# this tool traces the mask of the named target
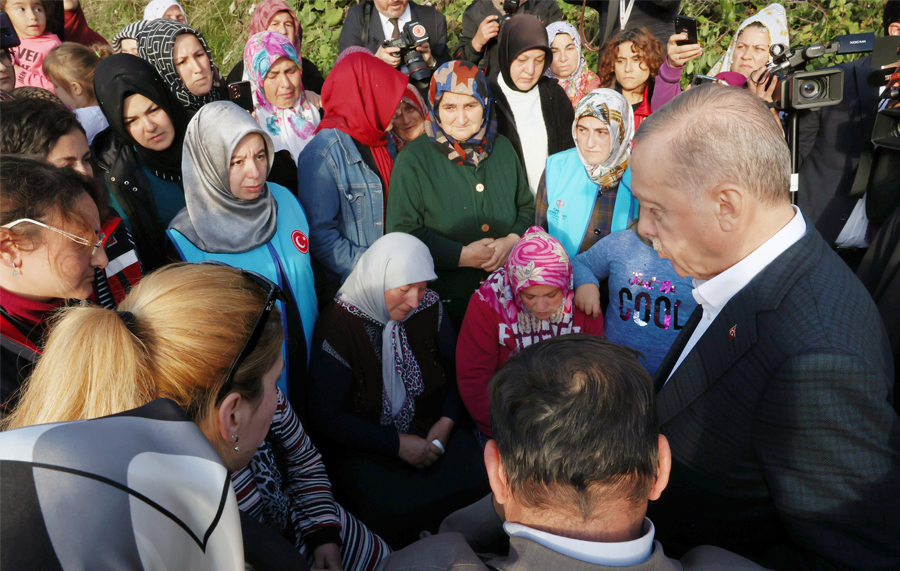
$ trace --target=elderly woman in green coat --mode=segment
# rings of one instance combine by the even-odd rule
[[[489,274],[504,264],[512,248],[534,220],[534,199],[529,189],[525,173],[511,143],[497,132],[490,90],[481,71],[470,62],[454,61],[443,65],[434,73],[429,90],[430,117],[426,124],[425,134],[410,142],[396,159],[387,201],[386,232],[404,232],[414,235],[427,245],[433,257],[438,278],[432,287],[439,295],[454,326],[459,330],[471,295]]]

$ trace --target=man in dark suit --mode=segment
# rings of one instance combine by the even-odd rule
[[[429,37],[429,43],[416,49],[422,53],[424,60],[432,69],[450,60],[447,50],[447,32],[446,19],[440,12],[429,6],[423,6],[408,0],[368,0],[353,6],[348,10],[339,38],[339,53],[351,46],[365,47],[377,57],[394,67],[399,67],[402,63],[398,53],[400,48],[383,48],[384,40],[397,38],[407,22],[419,20],[424,25]]]
[[[888,341],[879,314],[865,288],[789,200],[790,159],[781,128],[760,99],[748,91],[722,85],[705,85],[686,92],[653,114],[639,129],[632,159],[633,195],[641,202],[639,232],[652,240],[661,257],[671,258],[676,273],[696,279],[693,294],[699,304],[656,373],[661,431],[673,447],[673,466],[669,488],[650,512],[667,547],[680,551],[707,542],[758,560],[774,569],[900,569],[900,421],[892,407],[893,368]]]
[[[850,228],[844,236],[840,234],[848,223],[865,214],[865,208],[861,206],[855,212],[860,196],[851,196],[862,152],[872,149],[871,136],[877,109],[878,89],[867,84],[867,78],[871,70],[871,55],[835,66],[844,71],[842,103],[836,105],[798,112],[799,150],[802,161],[800,170],[798,204],[806,216],[810,218],[829,245],[842,247],[840,253],[854,266],[858,263],[867,245],[865,234],[866,221],[864,217],[855,240]],[[890,0],[885,3],[883,20],[884,34],[900,36],[900,0]]]
[[[423,569],[598,571],[615,567],[624,571],[761,570],[750,561],[716,547],[697,548],[680,562],[666,557],[660,544],[654,540],[654,526],[645,516],[648,500],[655,500],[667,484],[671,454],[664,436],[659,435],[652,381],[632,350],[589,335],[573,334],[554,338],[531,346],[509,360],[491,381],[491,415],[494,437],[485,447],[485,460],[493,495],[446,518],[439,534],[416,543],[390,556],[378,569],[388,571]],[[476,551],[491,545],[500,548],[505,540],[508,556],[477,556]]]

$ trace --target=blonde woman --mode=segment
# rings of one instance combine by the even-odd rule
[[[283,330],[276,300],[284,296],[276,285],[259,275],[218,264],[171,264],[148,276],[120,303],[118,312],[92,307],[66,309],[49,336],[43,356],[27,384],[19,407],[9,418],[8,427],[91,418],[129,410],[158,398],[169,398],[178,403],[212,443],[231,472],[240,510],[290,539],[311,567],[335,569],[370,569],[389,552],[387,545],[334,502],[322,459],[276,384],[284,364],[282,354]]]

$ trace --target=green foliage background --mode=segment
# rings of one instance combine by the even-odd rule
[[[815,42],[826,43],[838,35],[870,31],[883,35],[881,18],[884,0],[783,0],[789,19],[792,45],[797,46]],[[204,34],[223,73],[227,73],[242,56],[252,11],[259,0],[181,0],[192,25]],[[703,57],[687,64],[683,80],[687,82],[693,74],[706,72],[727,48],[738,23],[769,4],[769,0],[682,0],[682,13],[698,19],[700,40],[705,49]],[[313,61],[323,73],[330,70],[337,55],[338,38],[346,10],[359,0],[285,0],[295,8],[303,28],[305,57]],[[81,0],[90,26],[110,39],[129,23],[140,19],[147,1],[129,0]],[[446,16],[448,25],[448,43],[452,48],[457,43],[461,30],[463,12],[472,2],[489,0],[431,0],[420,2],[434,6]],[[558,0],[566,20],[579,27],[583,9]],[[857,55],[824,57],[811,63],[810,70],[856,58]],[[598,26],[596,12],[588,8],[584,16],[587,33],[591,37]],[[587,59],[592,70],[596,67],[597,53],[587,53]]]

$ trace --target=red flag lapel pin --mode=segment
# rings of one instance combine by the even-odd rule
[[[729,338],[730,340],[734,340],[736,336],[736,329],[737,325],[733,325],[729,330]]]

